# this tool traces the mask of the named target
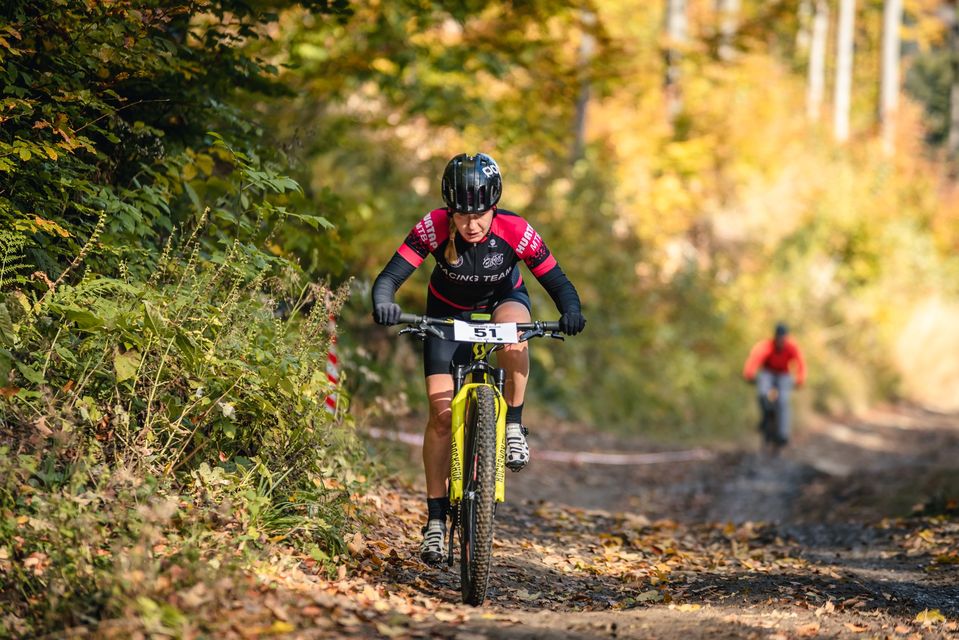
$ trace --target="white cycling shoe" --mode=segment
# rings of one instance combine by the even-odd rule
[[[428,564],[438,564],[442,562],[444,556],[445,546],[446,520],[432,519],[427,522],[429,523],[421,530],[424,536],[420,550],[420,556],[423,561]]]
[[[517,472],[523,469],[530,461],[530,452],[526,438],[528,430],[519,423],[508,423],[506,426],[506,444],[507,448],[506,465],[511,471]]]

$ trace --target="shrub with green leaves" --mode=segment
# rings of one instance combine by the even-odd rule
[[[343,551],[344,507],[363,461],[348,425],[324,406],[331,387],[324,369],[331,340],[328,324],[342,306],[349,285],[333,288],[305,270],[272,241],[287,223],[320,245],[330,226],[290,177],[288,162],[236,104],[236,95],[268,97],[283,92],[269,63],[253,56],[243,45],[263,36],[279,10],[298,4],[333,19],[349,10],[343,0],[288,2],[118,0],[110,3],[12,0],[0,10],[0,366],[0,635],[38,635],[136,610],[158,630],[175,628],[178,614],[168,602],[170,594],[213,576],[206,563],[228,564],[280,537],[321,559]],[[176,565],[183,580],[175,584],[154,580]]]

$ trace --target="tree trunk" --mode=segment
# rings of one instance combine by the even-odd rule
[[[837,62],[834,109],[834,134],[837,141],[844,144],[849,138],[849,126],[851,101],[854,41],[855,0],[840,0],[840,8],[837,41]]]
[[[947,149],[950,159],[955,160],[959,155],[959,14],[953,9],[949,35],[949,41],[951,57],[951,67],[952,73],[950,97],[950,108],[949,131],[947,141]]]
[[[807,102],[807,116],[811,121],[816,122],[820,119],[825,91],[825,67],[829,17],[829,8],[827,0],[817,0],[815,7],[812,23],[808,69]]]
[[[667,48],[665,54],[666,59],[665,92],[667,104],[667,109],[671,122],[682,111],[682,100],[680,82],[680,65],[682,54],[682,48],[686,45],[687,37],[686,0],[667,0],[666,28],[667,32]]]
[[[590,30],[596,25],[596,17],[594,13],[585,10],[582,14],[583,31],[579,51],[578,64],[581,77],[580,91],[577,101],[574,128],[574,145],[572,153],[573,162],[582,157],[585,146],[585,133],[587,109],[590,97],[589,66],[596,47],[596,39]]]
[[[900,28],[902,20],[903,8],[902,0],[886,0],[884,8],[883,39],[881,81],[880,119],[884,152],[891,154],[894,150],[896,118],[900,86]]]
[[[799,27],[797,33],[795,43],[797,54],[802,55],[806,54],[809,50],[811,39],[812,37],[811,32],[812,28],[811,24],[813,16],[814,6],[813,0],[801,0],[797,11]]]
[[[721,60],[731,60],[735,55],[734,37],[738,29],[739,16],[741,5],[741,0],[718,0],[717,4],[717,8],[719,15],[719,33],[720,39],[718,52]]]

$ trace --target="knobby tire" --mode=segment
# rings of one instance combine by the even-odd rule
[[[485,601],[490,571],[494,524],[496,458],[496,403],[493,388],[486,386],[476,387],[475,405],[468,412],[469,443],[467,447],[464,474],[464,497],[461,509],[461,590],[464,603],[475,606],[481,605]]]

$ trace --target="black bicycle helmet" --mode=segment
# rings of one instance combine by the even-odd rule
[[[442,178],[442,193],[444,201],[451,212],[466,213],[478,213],[487,211],[499,201],[502,191],[502,180],[498,166],[493,158],[483,153],[477,153],[474,157],[464,153],[451,158],[445,169]]]

